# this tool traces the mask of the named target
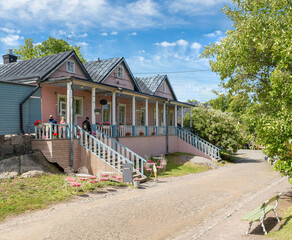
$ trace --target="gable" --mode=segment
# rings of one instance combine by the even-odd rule
[[[87,78],[80,66],[76,60],[77,59],[73,56],[72,56],[68,59],[52,73],[49,77],[49,78],[66,77],[70,77],[72,76],[77,77],[83,79],[87,79]],[[73,61],[75,64],[75,73],[71,73],[67,71],[67,61]]]
[[[171,88],[168,83],[167,78],[165,78],[156,91],[154,95],[157,96],[164,97],[162,98],[167,98],[173,100],[177,99],[176,98],[172,92]],[[165,93],[163,90],[163,85],[165,82]]]
[[[105,84],[111,85],[132,90],[135,90],[135,86],[130,74],[129,73],[127,70],[127,66],[123,63],[125,62],[121,62],[120,64],[115,67],[115,68],[103,82]],[[122,78],[118,78],[118,73],[117,73],[119,65],[120,66],[122,66],[124,70],[124,77]]]

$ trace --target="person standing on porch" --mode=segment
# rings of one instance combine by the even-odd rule
[[[87,118],[83,121],[82,126],[82,128],[86,131],[91,134],[92,133],[90,121],[89,123],[89,117],[85,117]]]
[[[64,116],[62,116],[61,119],[60,124],[66,124],[66,121]]]
[[[50,115],[49,118],[48,123],[57,124],[57,122],[54,118],[53,115]]]

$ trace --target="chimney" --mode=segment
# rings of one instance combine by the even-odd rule
[[[8,53],[2,56],[3,58],[3,60],[4,64],[13,63],[11,62],[16,62],[17,60],[17,56],[14,55],[12,49],[8,49],[7,52]]]

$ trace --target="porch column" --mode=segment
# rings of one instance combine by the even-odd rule
[[[158,128],[159,124],[159,112],[158,109],[159,111],[158,105],[158,101],[156,101],[156,123],[155,123]]]
[[[71,122],[71,103],[72,91],[71,84],[69,81],[67,84],[67,114],[66,118],[67,118],[66,120],[69,125]]]
[[[145,134],[146,136],[150,135],[148,133],[148,123],[149,125],[148,118],[149,120],[148,105],[149,101],[147,97],[145,100]]]
[[[177,127],[177,105],[175,105],[175,111],[174,109],[175,113],[174,126]]]
[[[96,88],[92,88],[91,101],[91,122],[92,124],[96,124],[96,115],[94,111],[96,107]]]
[[[116,121],[116,93],[114,92],[112,92],[112,125],[116,125],[117,124]]]
[[[183,129],[184,124],[183,126],[183,115],[184,109],[185,108],[181,107],[181,126]]]
[[[136,126],[135,122],[136,118],[136,113],[135,100],[135,96],[133,96],[132,99],[132,136],[135,136],[136,135],[136,131],[135,124]]]
[[[166,126],[166,104],[164,101],[163,106],[163,126]]]

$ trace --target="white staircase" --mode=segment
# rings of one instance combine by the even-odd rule
[[[74,128],[76,129],[75,134],[79,133],[79,141],[80,145],[84,147],[90,151],[108,164],[116,170],[122,174],[123,170],[123,163],[130,163],[133,165],[133,169],[135,176],[141,176],[142,178],[146,178],[143,171],[144,169],[144,163],[146,160],[126,147],[115,140],[99,130],[96,131],[96,136],[94,136],[85,131],[81,127],[77,126]]]
[[[218,161],[221,160],[220,153],[220,148],[219,148],[216,146],[203,139],[189,131],[183,128],[179,128],[178,126],[177,130],[178,138],[186,142],[199,150],[205,154]]]

